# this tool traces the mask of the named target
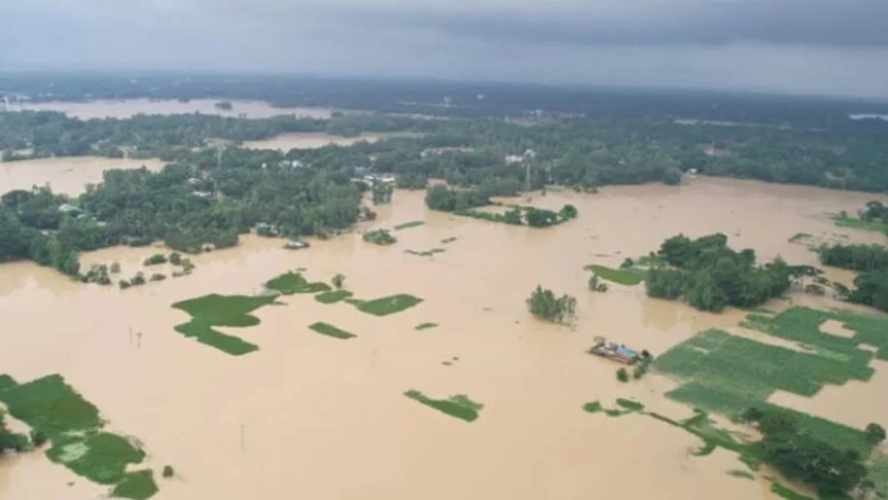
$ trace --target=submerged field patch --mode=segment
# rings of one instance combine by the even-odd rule
[[[142,463],[146,453],[138,446],[122,436],[103,431],[104,421],[100,418],[98,409],[79,394],[59,375],[51,375],[21,385],[5,375],[0,391],[0,400],[7,406],[9,413],[46,437],[51,444],[45,455],[52,461],[63,465],[76,474],[103,485],[116,485],[112,493],[116,497],[145,500],[157,492],[151,471],[127,472],[128,466]]]
[[[356,337],[356,335],[338,328],[330,324],[323,322],[317,322],[309,326],[310,329],[320,334],[340,339],[347,339]]]
[[[422,299],[408,294],[397,294],[371,300],[347,299],[346,301],[354,306],[359,310],[368,314],[379,316],[384,316],[400,312],[410,308],[422,302]]]
[[[404,393],[405,396],[444,413],[467,422],[471,422],[477,419],[479,415],[479,411],[483,408],[482,404],[472,401],[467,395],[455,395],[445,399],[435,399],[428,397],[421,392],[416,390],[410,390]]]
[[[275,296],[226,296],[214,294],[204,296],[176,303],[172,307],[179,309],[189,314],[193,318],[189,322],[175,326],[176,331],[190,338],[194,338],[199,342],[209,345],[231,355],[242,355],[255,351],[259,347],[235,336],[227,335],[218,331],[213,327],[246,327],[258,325],[261,321],[249,313],[263,306],[273,303]]]

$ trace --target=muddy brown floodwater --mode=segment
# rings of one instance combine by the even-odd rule
[[[153,171],[159,171],[165,163],[158,159],[122,159],[86,156],[80,157],[59,157],[7,162],[0,162],[0,194],[16,189],[28,190],[35,186],[49,185],[55,193],[61,193],[75,196],[85,191],[87,184],[101,182],[103,171],[114,169],[135,169],[143,167]]]
[[[195,99],[185,102],[174,100],[154,100],[142,98],[138,99],[114,100],[99,100],[79,102],[61,101],[52,101],[36,103],[25,103],[21,109],[41,111],[61,111],[70,117],[83,119],[104,118],[129,118],[138,114],[158,115],[189,114],[196,113],[218,115],[231,117],[264,118],[280,115],[294,115],[298,117],[326,119],[331,117],[334,110],[330,108],[300,107],[275,107],[264,101],[242,100],[227,100],[232,103],[232,110],[224,110],[216,108],[215,104],[225,99]]]
[[[880,242],[883,235],[835,228],[824,212],[859,209],[872,195],[742,181],[699,178],[677,188],[657,185],[606,188],[594,196],[555,191],[532,202],[554,208],[570,202],[579,208],[580,219],[546,231],[510,226],[427,211],[422,192],[397,191],[392,206],[380,207],[378,220],[360,230],[422,220],[427,224],[395,232],[399,243],[386,248],[364,243],[357,232],[313,243],[309,250],[285,251],[280,240],[245,237],[237,248],[196,257],[194,275],[123,291],[73,283],[56,272],[26,262],[0,266],[0,305],[5,343],[0,352],[1,370],[22,381],[58,372],[100,408],[111,430],[140,438],[155,469],[171,463],[180,477],[159,482],[158,500],[242,498],[335,500],[446,499],[769,499],[768,481],[736,479],[726,472],[744,468],[735,455],[719,450],[707,457],[690,456],[701,443],[688,433],[640,415],[610,418],[581,411],[584,403],[597,400],[610,407],[617,397],[636,398],[658,412],[680,419],[692,412],[662,396],[674,383],[655,374],[631,385],[617,382],[613,364],[583,353],[600,334],[658,353],[708,327],[734,327],[743,315],[734,309],[715,316],[678,303],[647,299],[643,287],[611,286],[609,293],[588,293],[583,265],[595,262],[611,266],[656,249],[664,238],[683,232],[694,237],[723,230],[734,247],[753,247],[764,260],[780,255],[793,263],[816,264],[816,255],[788,240],[799,231],[821,236],[847,233],[849,241]],[[389,317],[369,316],[346,304],[324,305],[305,295],[283,297],[284,305],[258,309],[259,327],[228,330],[260,346],[260,351],[236,358],[178,335],[172,328],[188,318],[170,304],[209,293],[255,293],[269,277],[302,266],[310,279],[328,280],[336,273],[346,274],[346,286],[362,299],[407,292],[426,299],[420,305]],[[0,499],[94,498],[103,491],[38,455],[0,460]],[[576,328],[549,325],[530,318],[523,302],[537,284],[578,297]],[[477,421],[469,424],[435,411],[401,395],[412,388],[437,398],[462,393],[485,405]],[[874,380],[840,401],[849,413],[887,424],[872,395],[888,390],[883,364]],[[83,256],[84,263],[120,261],[129,274],[155,249],[112,248]],[[358,336],[345,342],[313,333],[307,325],[323,320]],[[437,247],[447,250],[430,258],[405,254]],[[417,332],[413,327],[424,322],[440,323],[438,328]],[[450,367],[441,363],[459,357]]]
[[[419,134],[401,132],[389,133],[365,133],[352,137],[345,137],[316,132],[296,132],[282,134],[268,139],[244,142],[242,147],[253,149],[272,149],[286,152],[292,149],[313,149],[331,145],[348,146],[363,141],[372,143],[389,138],[404,137],[418,137]]]

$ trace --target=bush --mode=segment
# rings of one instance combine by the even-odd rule
[[[122,290],[128,289],[131,285],[129,281],[125,280],[120,280],[119,283],[119,288]]]
[[[151,275],[150,280],[151,281],[153,282],[162,281],[166,279],[166,275],[159,273],[155,273]]]
[[[620,382],[624,382],[624,383],[629,381],[629,377],[628,373],[625,368],[619,368],[616,373],[616,377]]]
[[[397,240],[392,236],[390,232],[384,229],[376,229],[378,230],[369,231],[363,235],[363,240],[372,243],[379,245],[389,245],[394,244]]]
[[[886,432],[884,428],[880,425],[876,423],[869,423],[865,429],[867,440],[874,445],[880,443],[886,439]]]
[[[570,204],[566,204],[559,212],[559,217],[563,220],[567,220],[575,218],[578,216],[578,211],[575,206]]]
[[[526,210],[527,224],[532,227],[546,227],[554,225],[558,222],[558,214],[552,210],[542,209],[531,207]]]
[[[30,434],[30,438],[32,443],[34,447],[39,447],[47,442],[47,437],[42,431],[38,430],[32,430]]]
[[[332,279],[331,281],[333,285],[336,289],[342,289],[345,279],[346,279],[344,275],[340,273],[337,273]]]
[[[111,264],[110,269],[110,273],[115,274],[117,274],[121,272],[121,267],[119,263],[115,262]]]
[[[182,259],[181,255],[177,252],[172,252],[169,257],[169,262],[174,265],[178,266],[182,264]]]
[[[135,286],[144,285],[146,282],[146,280],[143,273],[139,272],[130,280],[130,285]]]
[[[162,477],[167,478],[172,478],[175,474],[173,467],[169,465],[165,465],[162,470]]]
[[[588,282],[588,286],[591,291],[600,292],[607,292],[608,288],[607,284],[601,282],[598,275],[593,273]]]
[[[167,263],[167,257],[162,254],[154,254],[145,260],[143,263],[146,266],[158,265]]]

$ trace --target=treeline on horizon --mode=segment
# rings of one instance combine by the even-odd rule
[[[775,95],[766,93],[575,86],[552,86],[524,83],[486,82],[463,82],[425,79],[361,78],[258,74],[201,74],[146,72],[0,72],[0,94],[26,95],[36,100],[72,100],[144,98],[163,99],[195,99],[204,98],[264,100],[278,106],[320,106],[402,113],[417,113],[452,116],[518,116],[538,110],[558,113],[581,114],[597,118],[691,118],[727,121],[755,122],[813,127],[860,127],[868,124],[850,122],[846,116],[850,113],[888,113],[888,104],[867,99]]]
[[[0,150],[7,161],[30,157],[82,155],[157,157],[170,161],[221,138],[236,144],[247,140],[262,139],[286,132],[326,132],[354,137],[362,132],[412,131],[422,136],[336,149],[336,153],[356,165],[417,178],[440,177],[457,186],[476,186],[490,177],[525,182],[524,164],[508,164],[505,157],[533,151],[533,189],[548,183],[590,188],[606,185],[652,182],[679,183],[683,174],[692,171],[713,175],[875,192],[888,191],[888,170],[883,166],[888,153],[888,127],[881,133],[869,131],[856,134],[761,126],[682,125],[671,121],[644,119],[599,120],[571,118],[518,124],[492,118],[435,120],[373,113],[335,115],[331,120],[301,119],[284,116],[266,119],[239,119],[205,115],[137,116],[130,119],[78,120],[53,112],[0,112]],[[439,153],[423,155],[426,150],[437,148]]]

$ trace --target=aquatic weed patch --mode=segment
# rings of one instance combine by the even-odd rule
[[[58,375],[51,375],[23,384],[18,384],[9,377],[3,377],[0,387],[0,400],[5,404],[12,415],[46,436],[50,444],[45,455],[52,461],[63,465],[73,472],[99,484],[119,486],[132,480],[126,470],[129,465],[142,463],[146,453],[126,438],[103,430],[104,424],[96,407],[87,401]],[[139,487],[134,489],[127,487],[117,496],[139,500],[148,498],[158,491],[149,470],[147,476],[138,478]]]
[[[330,285],[322,282],[310,282],[306,279],[298,272],[288,272],[277,277],[265,283],[265,287],[285,295],[290,295],[300,293],[307,293],[312,294],[320,292],[326,292],[331,290]]]
[[[439,326],[437,323],[427,322],[426,323],[422,323],[416,326],[414,330],[421,331],[435,328]]]
[[[401,230],[420,226],[425,224],[425,222],[423,221],[411,221],[394,226],[394,230],[399,231]]]
[[[356,337],[356,335],[338,328],[330,324],[323,322],[317,322],[309,326],[309,328],[318,333],[324,335],[340,339],[347,339]]]
[[[316,301],[325,304],[331,304],[339,302],[349,298],[353,296],[352,292],[345,290],[334,290],[336,291],[331,291],[320,293],[314,296]]]
[[[275,296],[226,296],[214,294],[204,296],[176,303],[172,307],[182,310],[192,317],[191,321],[175,326],[176,331],[190,338],[194,338],[199,342],[209,345],[231,355],[243,355],[257,350],[258,346],[231,335],[227,335],[214,329],[214,327],[246,327],[258,325],[261,321],[249,313],[263,306],[273,303]]]
[[[434,254],[442,253],[446,252],[446,249],[440,248],[433,248],[433,249],[426,251],[405,250],[405,254],[406,253],[417,256],[430,257],[436,255]]]
[[[483,408],[482,404],[472,401],[467,395],[455,395],[445,399],[435,399],[428,397],[421,392],[416,390],[410,390],[404,393],[405,396],[444,413],[467,422],[471,422],[477,419],[479,415],[479,411]]]
[[[616,283],[628,286],[634,286],[643,282],[647,273],[643,270],[633,268],[619,269],[615,269],[599,265],[592,264],[587,266],[583,269],[593,272],[603,279]]]
[[[424,300],[408,294],[397,294],[371,300],[346,299],[347,302],[353,305],[359,310],[368,314],[379,316],[384,316],[400,312],[415,306]]]

